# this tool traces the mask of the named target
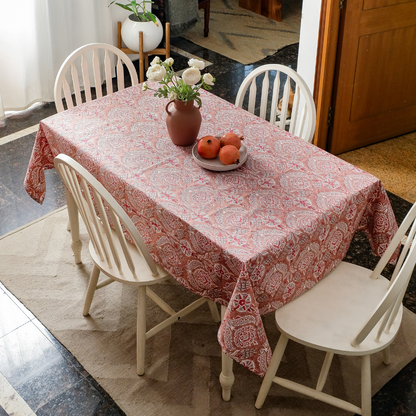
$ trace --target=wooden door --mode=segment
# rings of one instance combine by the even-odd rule
[[[328,149],[331,153],[336,154],[371,144],[416,130],[416,0],[346,0],[346,7],[342,14],[337,55],[337,64],[332,105],[333,114],[332,127],[329,133]]]

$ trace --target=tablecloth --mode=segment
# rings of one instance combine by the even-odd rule
[[[106,187],[125,210],[143,237],[153,257],[178,281],[193,292],[227,306],[227,311],[218,333],[218,339],[224,352],[257,374],[264,376],[272,352],[260,316],[275,310],[309,290],[337,266],[346,253],[356,230],[365,231],[375,254],[381,255],[398,227],[388,198],[380,180],[356,167],[207,92],[202,92],[202,124],[198,138],[207,135],[221,136],[230,130],[243,135],[248,152],[247,162],[238,169],[227,172],[212,172],[197,166],[191,154],[192,146],[178,147],[170,141],[165,123],[165,100],[154,97],[150,91],[143,92],[138,85],[60,113],[41,121],[25,180],[25,188],[32,198],[42,204],[45,194],[44,169],[53,168],[53,158],[60,153],[67,154],[83,165]]]

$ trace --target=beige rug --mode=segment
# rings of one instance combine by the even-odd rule
[[[211,0],[211,8],[209,26],[209,35],[206,39],[203,32],[204,22],[203,14],[205,10],[200,10],[200,21],[182,36],[196,44],[244,64],[249,64],[260,60],[275,53],[284,47],[299,42],[302,0],[283,0],[282,7],[282,21],[278,22],[238,6],[240,0]]]
[[[147,372],[142,378],[135,374],[135,289],[116,283],[98,292],[93,302],[90,317],[82,317],[82,307],[85,290],[92,266],[87,249],[87,236],[82,228],[83,263],[80,267],[74,264],[70,248],[70,236],[66,230],[67,218],[65,210],[59,210],[27,226],[0,238],[0,281],[23,302],[99,383],[128,415],[206,416],[215,414],[242,416],[259,414],[284,416],[301,415],[305,416],[320,415],[338,416],[351,414],[276,386],[273,387],[262,411],[255,412],[254,401],[261,383],[260,378],[239,365],[235,365],[236,380],[230,402],[222,401],[218,378],[221,366],[220,349],[216,340],[218,325],[213,323],[206,305],[169,329],[161,332],[147,343]],[[384,367],[380,354],[372,358],[373,394],[416,356],[416,315],[406,310],[402,330],[392,347],[392,364]],[[330,377],[324,391],[337,393],[341,397],[359,403],[359,359],[336,359],[332,365]],[[281,371],[301,380],[317,379],[323,354],[291,343],[288,348]],[[158,286],[158,292],[175,306],[180,306],[195,296],[175,283]],[[277,337],[272,314],[265,317],[266,330],[272,345],[276,343]],[[151,323],[161,318],[163,314],[149,301],[148,310]]]
[[[370,173],[380,179],[385,189],[404,199],[413,204],[416,200],[416,132],[412,132],[407,134],[337,155],[340,158]]]

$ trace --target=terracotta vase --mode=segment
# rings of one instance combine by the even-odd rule
[[[188,102],[177,100],[171,100],[166,106],[167,117],[166,118],[166,123],[170,138],[175,145],[182,146],[187,146],[194,143],[198,135],[202,120],[200,112],[200,107],[196,107],[193,100]],[[169,106],[172,104],[173,102],[173,106]]]

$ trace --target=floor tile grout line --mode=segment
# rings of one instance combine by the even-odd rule
[[[2,145],[13,141],[32,133],[37,132],[38,128],[39,128],[39,124],[37,124],[22,130],[20,130],[16,132],[6,136],[0,138],[0,145]]]
[[[28,416],[36,416],[34,412],[8,381],[0,371],[0,405],[7,413],[11,415]]]
[[[26,318],[27,316],[27,321],[15,327],[11,330],[8,332],[6,332],[0,336],[0,339],[3,339],[14,332],[14,331],[18,331],[18,330],[26,325],[30,325],[33,324],[34,326],[34,322],[25,314]],[[20,308],[19,308],[22,313],[24,313]],[[17,307],[19,306],[15,304]],[[1,381],[0,384],[1,386]],[[7,294],[6,295],[7,297]]]

